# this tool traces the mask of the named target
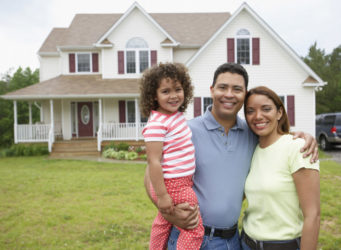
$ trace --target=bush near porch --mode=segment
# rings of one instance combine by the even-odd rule
[[[143,178],[146,164],[123,163],[117,164],[111,163],[69,160],[48,160],[43,157],[13,157],[9,158],[0,158],[0,249],[148,249],[150,226],[156,214],[156,210],[146,196],[143,184]],[[321,161],[321,228],[319,242],[319,249],[332,250],[341,248],[341,188],[340,184],[341,176],[341,165],[331,161]]]

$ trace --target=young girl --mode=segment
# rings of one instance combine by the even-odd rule
[[[197,204],[197,199],[192,187],[192,177],[195,170],[194,146],[191,140],[192,133],[187,124],[184,116],[182,112],[186,111],[187,106],[193,95],[193,89],[189,75],[186,68],[181,64],[173,63],[161,63],[144,72],[140,85],[140,104],[142,114],[149,117],[148,122],[142,133],[145,139],[151,186],[152,197],[156,204],[159,210],[158,214],[153,223],[151,231],[150,245],[150,249],[166,249],[168,238],[172,225],[164,219],[161,213],[165,213],[172,214],[174,210],[174,205],[186,202],[193,206]],[[200,223],[195,229],[185,230],[179,228],[180,234],[177,245],[177,249],[199,249],[203,239],[204,231],[201,218],[200,216]]]
[[[294,249],[309,250],[316,249],[318,240],[320,204],[319,195],[319,163],[310,164],[309,158],[303,158],[300,149],[305,142],[301,139],[293,140],[289,132],[289,121],[282,102],[278,96],[271,90],[265,87],[258,87],[248,91],[244,104],[244,110],[247,123],[251,129],[259,138],[259,144],[256,148],[252,159],[251,168],[245,183],[245,194],[249,204],[243,221],[242,244],[243,250],[258,249],[281,249]]]

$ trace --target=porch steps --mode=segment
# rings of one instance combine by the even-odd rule
[[[97,151],[97,140],[95,139],[83,139],[79,140],[59,141],[56,141],[53,145],[52,151],[50,155],[50,158],[62,158],[83,157],[98,157],[102,154],[101,153]]]

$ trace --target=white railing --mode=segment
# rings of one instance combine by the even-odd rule
[[[21,125],[16,125],[17,127],[17,142],[47,142],[49,139],[50,128],[50,124],[36,124],[32,125],[26,124],[19,124]]]
[[[143,139],[142,132],[142,130],[146,124],[147,123],[141,123],[135,124],[137,123],[103,123],[101,129],[101,133],[102,139],[103,141],[108,140],[138,140]],[[136,129],[138,130],[136,134]]]

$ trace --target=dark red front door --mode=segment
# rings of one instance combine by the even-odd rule
[[[92,136],[93,136],[93,120],[92,103],[90,102],[79,102],[78,105],[78,131],[79,137]]]

